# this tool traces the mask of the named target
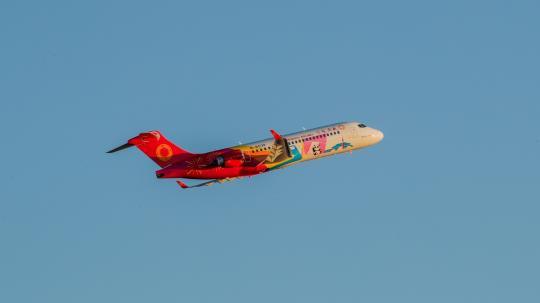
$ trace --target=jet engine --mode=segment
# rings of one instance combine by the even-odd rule
[[[217,156],[214,160],[212,164],[216,166],[223,167],[227,167],[229,168],[234,167],[238,167],[242,166],[244,162],[243,159],[226,159],[225,157],[221,156]]]

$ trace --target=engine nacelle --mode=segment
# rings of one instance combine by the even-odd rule
[[[239,167],[243,165],[244,163],[243,159],[226,159],[225,157],[221,156],[217,156],[214,160],[212,164],[216,166],[223,167],[229,167],[227,168],[235,167]]]
[[[224,166],[225,162],[225,158],[222,156],[218,156],[214,159],[213,164],[216,166],[220,166],[220,167]]]
[[[244,161],[241,159],[227,159],[229,160],[225,160],[224,166],[227,167],[239,167],[243,165]]]

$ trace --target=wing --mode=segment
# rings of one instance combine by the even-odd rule
[[[270,130],[271,133],[275,140],[273,148],[268,156],[264,161],[264,163],[275,163],[282,162],[291,158],[291,152],[289,148],[289,145],[286,139],[284,138],[274,130]]]
[[[187,185],[183,182],[179,180],[176,181],[178,185],[184,189],[192,188],[196,187],[209,186],[218,183],[222,183],[234,180],[235,179],[241,179],[238,177],[233,178],[217,179],[189,186]]]

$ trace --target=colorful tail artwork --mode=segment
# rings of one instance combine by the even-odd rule
[[[183,157],[193,155],[193,154],[177,146],[169,140],[158,131],[143,132],[137,136],[130,139],[127,143],[108,152],[111,153],[133,146],[135,146],[161,167],[167,166]]]

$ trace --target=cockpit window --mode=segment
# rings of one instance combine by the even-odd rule
[[[363,128],[367,127],[366,126],[365,124],[358,124],[358,127]]]

